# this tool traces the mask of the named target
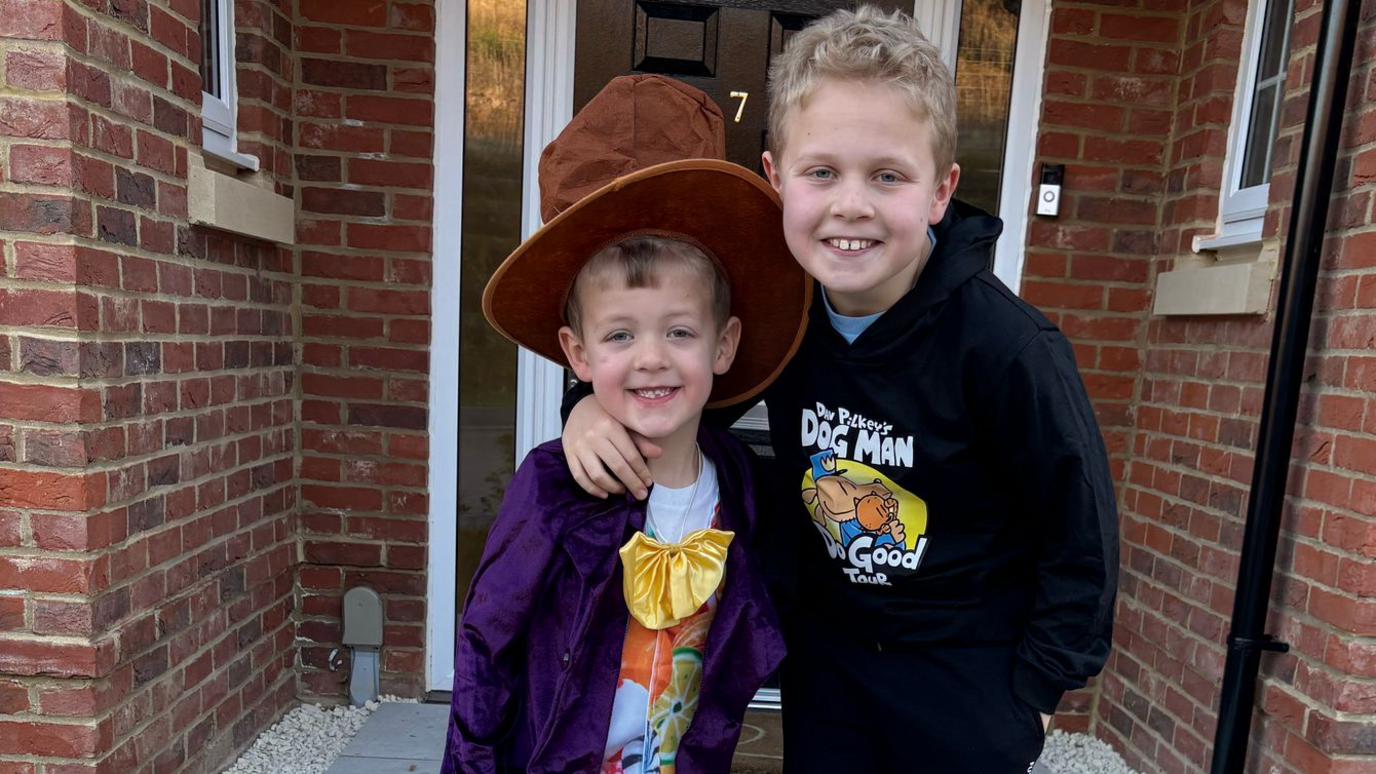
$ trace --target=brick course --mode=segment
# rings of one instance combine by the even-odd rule
[[[361,582],[383,594],[386,619],[381,681],[384,692],[415,696],[423,692],[423,652],[426,590],[429,314],[434,58],[433,9],[425,4],[345,4],[301,0],[297,34],[301,50],[295,96],[299,118],[296,166],[301,181],[298,229],[301,288],[298,336],[302,343],[300,469],[302,572],[300,624],[302,690],[309,695],[337,696],[345,691],[338,674],[328,671],[328,653],[339,645],[341,594]]]
[[[55,7],[65,23],[60,41],[5,41],[7,104],[13,107],[4,142],[12,168],[24,170],[12,195],[64,203],[61,217],[6,224],[24,232],[6,240],[7,352],[4,412],[22,467],[6,470],[6,504],[17,509],[17,539],[3,558],[3,587],[24,590],[23,607],[6,633],[4,668],[29,697],[1,739],[0,760],[39,755],[36,771],[121,771],[213,767],[281,708],[294,692],[291,665],[292,550],[288,540],[292,493],[292,362],[289,335],[290,275],[277,249],[185,227],[186,151],[197,94],[166,93],[168,60],[192,68],[194,51],[168,51],[147,36],[138,11],[130,19],[56,3],[29,3]],[[51,62],[75,85],[95,79],[101,87],[51,95],[34,90],[62,87]],[[160,28],[191,36],[196,21],[171,11]],[[61,130],[32,118],[59,112],[68,118]],[[137,63],[133,73],[108,72],[129,62],[131,46]],[[55,199],[42,193],[46,186],[76,194]]]
[[[1162,223],[1161,198],[1166,189],[1165,159],[1170,130],[1170,111],[1179,87],[1174,75],[1179,19],[1172,7],[1140,9],[1137,3],[1106,5],[1090,2],[1053,2],[1038,150],[1040,162],[1066,164],[1060,219],[1033,218],[1029,229],[1021,294],[1060,326],[1071,340],[1104,436],[1115,478],[1122,480],[1133,456],[1134,411],[1142,389],[1143,342],[1149,323],[1150,290],[1157,272],[1152,260],[1158,248]],[[1089,730],[1101,685],[1096,681],[1087,689],[1067,694],[1058,713],[1057,727],[1068,730]]]

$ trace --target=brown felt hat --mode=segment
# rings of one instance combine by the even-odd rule
[[[489,322],[508,339],[562,365],[568,365],[557,340],[572,283],[585,263],[602,248],[637,234],[681,238],[704,249],[723,270],[731,285],[732,313],[743,321],[736,361],[725,375],[716,376],[708,407],[726,405],[753,397],[775,379],[802,340],[813,285],[786,248],[778,195],[755,173],[726,161],[721,109],[703,92],[680,81],[652,74],[614,78],[541,154],[539,175],[544,226],[519,246],[494,273],[483,295],[483,311]]]

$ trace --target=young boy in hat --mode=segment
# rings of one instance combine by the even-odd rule
[[[728,772],[747,703],[783,658],[782,636],[752,552],[756,519],[750,456],[728,433],[699,425],[702,409],[748,399],[770,383],[801,339],[811,283],[789,254],[780,228],[777,196],[757,175],[725,161],[722,113],[703,92],[667,78],[638,76],[616,79],[585,107],[543,155],[539,171],[546,224],[497,269],[482,298],[485,316],[504,336],[563,365],[591,384],[601,410],[663,450],[649,465],[657,483],[643,503],[627,496],[604,501],[584,493],[571,477],[558,440],[532,450],[511,480],[466,601],[458,637],[450,725],[442,772]]]
[[[1118,558],[1115,504],[1106,454],[1070,345],[1053,324],[1003,286],[987,268],[1001,226],[997,218],[952,199],[957,183],[954,83],[938,52],[907,17],[863,9],[835,13],[798,33],[770,72],[770,151],[764,155],[765,172],[783,200],[784,231],[794,257],[819,283],[804,344],[765,397],[781,479],[772,488],[782,520],[797,567],[784,620],[789,653],[783,672],[785,770],[792,774],[841,771],[1012,774],[1028,771],[1041,750],[1046,723],[1063,695],[1100,671],[1109,650]],[[592,490],[639,489],[651,478],[629,436],[585,399],[568,419],[564,444],[576,478]]]

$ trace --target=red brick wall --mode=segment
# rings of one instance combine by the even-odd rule
[[[5,0],[0,3],[0,202],[0,609],[0,771],[39,774],[216,770],[294,698],[295,441],[292,253],[276,246],[187,225],[188,150],[199,146],[198,3],[193,0]],[[289,193],[288,133],[291,21],[271,3],[240,1],[240,51],[253,51],[242,71],[244,149],[262,154],[268,182]]]
[[[1254,351],[1231,357],[1226,346],[1209,358],[1198,351],[1216,343],[1223,327],[1259,324],[1257,317],[1233,323],[1208,319],[1155,318],[1148,329],[1134,452],[1122,504],[1124,561],[1116,643],[1098,710],[1099,731],[1124,752],[1130,763],[1144,771],[1205,771],[1213,736],[1226,636],[1241,537],[1241,509],[1251,465],[1231,454],[1252,444],[1252,435],[1239,431],[1244,403],[1253,418],[1259,411],[1261,390],[1246,385],[1262,377],[1265,335],[1251,342]],[[1166,169],[1170,185],[1163,203],[1159,270],[1170,269],[1176,257],[1189,255],[1191,236],[1213,231],[1247,4],[1231,0],[1200,5],[1181,18],[1180,78]],[[1232,449],[1205,447],[1228,438]]]
[[[325,656],[338,642],[340,592],[357,583],[371,584],[386,597],[383,689],[413,696],[422,691],[424,625],[433,60],[434,3],[235,0],[239,149],[261,160],[253,182],[296,201],[299,244],[279,246],[188,225],[187,176],[201,134],[197,0],[0,0],[0,773],[216,771],[301,692],[338,698],[342,674],[327,672]]]
[[[298,139],[300,308],[297,322],[301,351],[301,451],[300,474],[302,550],[300,626],[303,690],[314,695],[339,695],[347,674],[327,672],[328,653],[339,643],[342,591],[359,584],[371,586],[385,598],[382,691],[416,697],[423,692],[427,544],[428,368],[434,69],[434,6],[428,2],[346,3],[333,0],[300,0],[296,105]]]
[[[1141,389],[1142,343],[1147,324],[1154,257],[1161,233],[1161,198],[1166,189],[1165,169],[1179,58],[1176,44],[1181,26],[1172,2],[1153,2],[1149,11],[1135,7],[1138,3],[1054,2],[1037,154],[1040,162],[1066,164],[1060,218],[1034,217],[1030,226],[1021,294],[1048,315],[1071,339],[1107,445],[1115,478],[1121,481],[1132,455],[1134,409]],[[1062,702],[1056,727],[1082,731],[1090,725],[1095,688],[1069,694]]]
[[[1052,314],[1074,339],[1102,421],[1129,389],[1125,381],[1100,382],[1106,342],[1123,333],[1125,371],[1137,375],[1123,408],[1104,428],[1118,458],[1124,552],[1114,651],[1093,703],[1092,726],[1142,772],[1205,772],[1209,764],[1250,472],[1271,331],[1271,316],[1153,317],[1146,313],[1155,276],[1189,255],[1191,236],[1213,230],[1247,6],[1239,0],[1194,3],[1135,1],[1109,4],[1058,2],[1054,7],[1040,154],[1068,164],[1069,217],[1032,227],[1025,294]],[[1249,770],[1272,772],[1358,772],[1376,767],[1372,713],[1376,711],[1376,562],[1376,360],[1368,354],[1376,335],[1376,260],[1372,259],[1371,188],[1376,126],[1370,100],[1371,24],[1364,28],[1339,171],[1309,369],[1273,602],[1272,631],[1293,645],[1291,655],[1265,657]],[[1272,244],[1285,228],[1320,9],[1300,0],[1266,233]],[[1114,200],[1099,207],[1103,190]]]
[[[426,441],[434,14],[432,4],[236,1],[239,149],[261,159],[255,182],[297,201],[300,245],[283,247],[188,225],[187,175],[200,138],[197,0],[0,0],[0,506],[0,773],[214,771],[281,712],[299,691],[338,696],[339,676],[318,669],[339,637],[339,593],[347,584],[370,583],[386,596],[384,691],[420,693],[425,591]],[[307,671],[302,687],[293,668],[298,654]],[[313,644],[296,650],[297,631]]]

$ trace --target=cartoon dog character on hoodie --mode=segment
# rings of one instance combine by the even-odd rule
[[[814,507],[814,519],[825,527],[826,520],[836,523],[842,544],[847,546],[856,538],[863,534],[874,535],[874,545],[904,545],[905,529],[898,517],[899,503],[890,490],[877,479],[868,484],[857,484],[837,472],[814,479],[815,486],[803,489],[802,494],[805,504]]]

